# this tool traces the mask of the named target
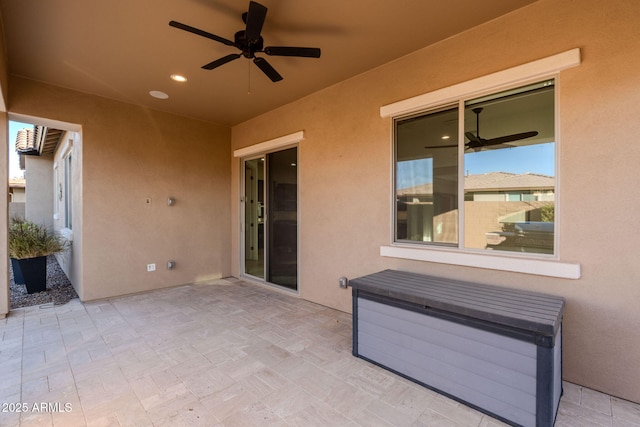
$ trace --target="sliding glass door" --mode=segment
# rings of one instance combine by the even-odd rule
[[[264,279],[264,258],[265,254],[264,247],[264,221],[265,217],[264,204],[264,157],[245,161],[245,174],[244,217],[244,246],[245,260],[244,264],[245,274]]]
[[[244,237],[244,273],[270,283],[297,290],[298,253],[297,248],[298,211],[297,204],[297,147],[269,153],[261,157],[244,160]]]

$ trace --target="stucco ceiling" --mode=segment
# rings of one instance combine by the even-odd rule
[[[0,6],[10,74],[194,118],[230,125],[236,124],[383,64],[531,3],[536,0],[372,0],[257,0],[269,9],[262,33],[266,45],[305,46],[322,48],[322,58],[266,57],[285,79],[274,84],[249,60],[241,58],[214,70],[203,70],[201,66],[230,53],[236,53],[235,48],[168,26],[169,20],[175,20],[232,40],[235,32],[245,27],[240,16],[248,7],[249,0],[0,0]],[[168,77],[175,73],[187,76],[188,82],[179,84]],[[151,97],[149,91],[164,91],[170,98],[162,100]]]

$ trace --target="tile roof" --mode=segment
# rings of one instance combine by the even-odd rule
[[[35,140],[34,136],[35,134],[34,129],[20,129],[17,133],[15,148],[17,153],[29,153],[33,151],[37,151],[35,148]]]
[[[19,155],[20,168],[24,170],[25,166],[24,155],[34,155],[53,154],[55,151],[63,135],[64,131],[43,126],[35,126],[31,129],[27,128],[18,130],[16,138],[15,150]]]
[[[489,173],[465,176],[465,191],[471,191],[499,189],[553,189],[555,186],[555,177],[532,173],[517,174],[504,172],[493,172]]]
[[[531,173],[517,174],[505,172],[491,172],[491,173],[471,175],[465,176],[464,184],[465,192],[472,192],[496,190],[539,189],[553,189],[555,186],[555,177],[546,175]],[[404,188],[397,191],[398,195],[432,194],[433,190],[433,183],[425,183],[416,186]]]

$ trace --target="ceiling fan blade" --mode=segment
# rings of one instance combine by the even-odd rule
[[[493,145],[501,144],[509,142],[516,141],[539,135],[537,131],[530,131],[526,132],[515,134],[494,138],[489,139],[484,141],[484,145],[488,146]]]
[[[283,78],[265,59],[260,57],[255,57],[254,62],[263,72],[265,74],[273,81],[271,82],[276,82],[282,80]]]
[[[532,131],[508,135],[496,138],[486,139],[480,137],[479,122],[479,117],[484,108],[478,107],[471,110],[476,114],[476,133],[470,132],[465,132],[465,136],[469,139],[469,142],[465,144],[466,149],[470,149],[476,151],[478,151],[484,148],[490,148],[494,149],[501,148],[511,148],[514,146],[504,145],[503,144],[510,142],[528,138],[538,135],[538,131]]]
[[[259,40],[263,25],[266,17],[267,11],[266,7],[254,1],[249,1],[249,7],[246,18],[246,28],[245,35],[246,39],[250,42],[255,42]]]
[[[270,46],[264,48],[264,52],[268,55],[279,56],[291,56],[300,57],[319,58],[321,55],[321,50],[318,48],[296,47],[279,46]]]
[[[471,132],[465,132],[465,136],[469,139],[469,141],[475,144],[482,144],[483,142],[483,140]]]
[[[234,42],[224,38],[207,32],[191,26],[172,20],[169,23],[170,26],[210,39],[230,46],[235,46]]]
[[[209,63],[201,67],[204,69],[208,70],[212,70],[218,67],[234,60],[242,56],[241,54],[230,54],[228,55],[223,57]]]

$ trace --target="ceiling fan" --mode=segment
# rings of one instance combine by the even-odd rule
[[[267,7],[253,1],[249,1],[249,10],[241,15],[246,28],[235,33],[233,41],[173,20],[169,22],[170,26],[213,40],[226,45],[235,47],[242,52],[227,55],[202,66],[203,69],[212,70],[243,56],[248,59],[253,59],[254,64],[268,77],[274,82],[280,81],[284,78],[273,68],[265,58],[256,56],[256,53],[263,53],[270,56],[285,56],[319,58],[322,51],[318,48],[282,46],[269,46],[265,47],[261,33],[267,12]]]
[[[479,117],[484,108],[478,107],[471,110],[476,114],[476,132],[465,132],[465,136],[470,140],[465,144],[465,151],[468,150],[479,151],[484,148],[511,148],[515,146],[506,143],[508,143],[539,135],[537,131],[531,131],[503,136],[489,139],[480,138],[479,123]],[[445,145],[441,146],[427,146],[424,148],[440,148],[457,147],[457,145]]]
[[[478,149],[506,144],[506,143],[520,140],[539,135],[537,131],[531,131],[509,135],[488,139],[481,138],[479,128],[479,117],[484,108],[479,107],[471,110],[476,114],[476,133],[469,132],[465,132],[465,136],[470,140],[465,145],[465,149]],[[509,147],[509,145],[505,145],[505,147]]]

